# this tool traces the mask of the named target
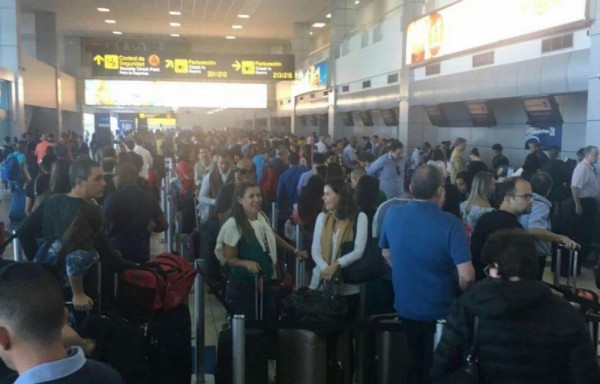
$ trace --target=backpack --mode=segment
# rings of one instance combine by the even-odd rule
[[[195,268],[188,262],[179,256],[167,253],[163,253],[150,261],[137,268],[126,270],[120,274],[117,295],[117,305],[121,313],[129,317],[140,318],[148,318],[156,311],[168,312],[182,303],[188,296],[194,283],[196,272]]]
[[[276,200],[276,196],[278,183],[278,174],[273,166],[269,165],[262,173],[261,177],[260,186],[263,191],[264,189],[268,201],[272,202]]]
[[[7,181],[18,181],[20,174],[20,170],[16,153],[14,151],[6,158],[2,165],[1,176],[2,180]]]

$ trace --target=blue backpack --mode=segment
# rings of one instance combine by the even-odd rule
[[[20,171],[17,157],[15,151],[6,158],[2,165],[1,176],[2,180],[7,181],[18,181],[20,175]]]

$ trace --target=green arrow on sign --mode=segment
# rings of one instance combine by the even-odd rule
[[[103,56],[98,54],[93,58],[94,62],[98,65],[101,65],[104,60]]]
[[[165,67],[168,68],[174,68],[174,64],[173,60],[168,59],[167,58]]]
[[[237,71],[241,71],[240,70],[242,66],[241,64],[237,59],[233,65],[232,63],[232,67]]]

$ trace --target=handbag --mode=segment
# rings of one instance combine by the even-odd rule
[[[333,285],[340,285],[336,282],[330,282],[325,290],[313,290],[306,287],[301,288],[291,294],[284,299],[282,303],[282,319],[293,321],[305,321],[314,322],[321,321],[342,322],[346,321],[348,310],[348,306],[345,297],[339,294],[333,292]],[[319,288],[323,283],[322,281]]]
[[[479,318],[476,316],[474,320],[474,327],[473,338],[470,353],[466,358],[464,364],[457,370],[448,375],[442,379],[436,382],[436,384],[477,384],[481,382],[481,376],[479,362],[479,344],[478,340],[479,326]]]
[[[362,257],[355,262],[341,269],[341,276],[344,283],[351,284],[359,284],[371,281],[377,279],[386,275],[391,269],[381,254],[381,250],[376,243],[375,239],[372,238],[372,217],[369,217],[367,242]],[[356,236],[358,215],[354,221],[354,237],[352,242],[343,242],[340,247],[341,251],[340,255],[347,254],[353,250]]]

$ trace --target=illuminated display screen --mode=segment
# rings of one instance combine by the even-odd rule
[[[99,106],[180,107],[216,108],[267,108],[267,84],[211,83],[187,82],[143,81],[109,80],[87,79],[85,83],[85,105]]]
[[[407,41],[406,64],[414,64],[479,47],[584,20],[586,19],[586,0],[464,0],[410,23],[407,30]]]
[[[229,54],[173,53],[153,52],[137,53],[112,51],[114,52],[92,52],[92,76],[157,79],[161,78],[198,79],[226,81],[238,81],[242,80],[267,81],[294,80],[295,76],[295,64],[294,55],[244,54]]]

